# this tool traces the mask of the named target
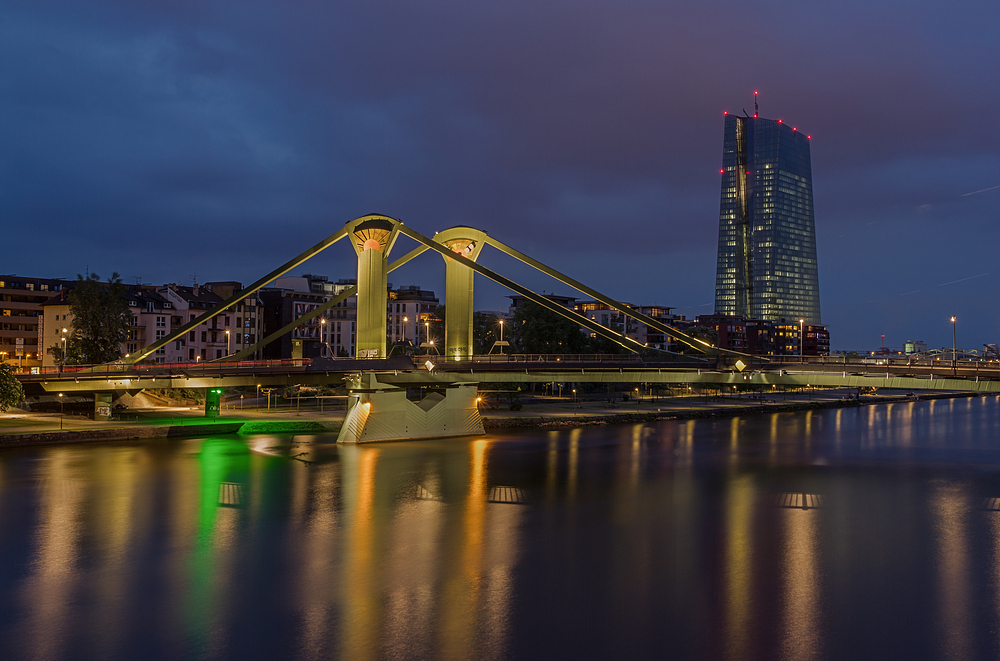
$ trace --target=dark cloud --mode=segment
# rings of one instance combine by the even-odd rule
[[[912,336],[938,346],[951,331],[937,319],[959,313],[971,343],[998,340],[1000,316],[987,304],[997,273],[988,249],[1000,239],[996,210],[1000,189],[962,198],[962,194],[1000,184],[1000,133],[988,117],[998,103],[1000,9],[991,3],[803,3],[515,2],[485,6],[456,2],[125,2],[8,2],[0,11],[0,202],[9,236],[5,270],[55,276],[115,270],[150,281],[235,278],[250,281],[359,215],[378,210],[430,233],[457,223],[473,224],[624,299],[681,306],[688,315],[709,311],[714,283],[723,111],[751,110],[753,89],[761,89],[761,114],[786,119],[811,136],[824,318],[832,326],[834,347],[869,347],[883,331],[892,345]],[[334,278],[352,275],[349,252],[317,261]],[[486,287],[482,307],[498,308],[500,295]],[[991,275],[941,288],[936,284],[986,272]],[[428,272],[423,283],[441,287],[440,275]]]

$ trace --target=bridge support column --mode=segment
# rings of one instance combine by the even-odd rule
[[[348,444],[397,440],[409,440],[483,434],[484,430],[477,399],[478,388],[476,383],[456,383],[439,386],[418,403],[409,401],[406,396],[406,389],[380,383],[374,373],[356,375],[349,383],[348,411],[338,437],[338,442]]]
[[[445,338],[445,356],[447,360],[462,360],[472,356],[474,352],[473,333],[473,308],[474,272],[466,266],[446,256],[442,256],[446,263],[446,291]],[[454,252],[474,261],[478,258],[484,244],[482,240],[458,238],[445,241],[444,245]]]
[[[386,358],[387,316],[387,257],[398,231],[395,225],[388,220],[372,219],[359,224],[353,229],[354,247],[358,257],[357,331],[356,344],[357,358]]]
[[[217,418],[220,412],[221,397],[222,389],[218,388],[209,388],[206,390],[205,407],[205,417],[210,418]]]
[[[94,394],[94,420],[106,421],[111,419],[113,393],[98,392]]]

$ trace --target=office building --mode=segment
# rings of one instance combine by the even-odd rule
[[[784,121],[726,114],[725,125],[715,308],[715,314],[784,323],[821,324],[810,155],[810,137]]]

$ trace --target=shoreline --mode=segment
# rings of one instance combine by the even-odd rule
[[[858,399],[822,399],[814,401],[767,402],[738,405],[716,402],[707,403],[704,408],[679,407],[668,403],[655,410],[622,411],[617,409],[593,409],[582,413],[578,410],[538,412],[520,411],[491,416],[482,414],[485,433],[490,433],[534,427],[559,428],[681,420],[737,417],[773,413],[836,409],[905,402],[976,397],[978,393],[946,392],[907,396],[875,396]],[[24,447],[41,445],[152,439],[179,439],[215,434],[235,434],[246,436],[265,434],[285,435],[335,433],[339,431],[342,421],[340,417],[317,419],[306,412],[306,419],[226,418],[210,421],[192,415],[182,422],[175,418],[161,423],[153,420],[114,427],[28,431],[0,434],[0,448]]]
[[[760,414],[859,407],[893,403],[973,397],[980,396],[977,392],[928,394],[917,396],[864,397],[850,400],[841,399],[804,402],[763,403],[740,406],[717,406],[712,408],[657,411],[620,412],[599,414],[587,414],[565,417],[546,415],[533,415],[521,413],[501,417],[483,418],[485,431],[492,431],[533,427],[568,427],[610,424],[624,424],[670,420],[682,420],[716,418],[727,418]]]

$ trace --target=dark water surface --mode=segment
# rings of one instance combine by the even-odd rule
[[[991,397],[752,417],[521,433],[480,438],[336,448],[333,437],[212,437],[199,440],[77,445],[0,451],[0,659],[367,658],[987,659],[1000,657],[1000,399]]]

